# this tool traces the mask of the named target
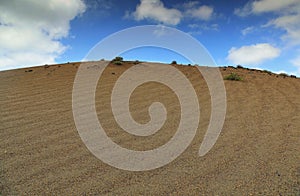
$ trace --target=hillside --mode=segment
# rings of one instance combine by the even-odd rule
[[[209,153],[202,157],[198,157],[198,150],[208,126],[211,111],[209,91],[205,81],[194,66],[173,65],[186,75],[191,82],[197,94],[201,111],[199,128],[193,141],[184,153],[168,165],[154,170],[139,172],[124,171],[107,165],[91,154],[80,138],[74,123],[72,108],[72,92],[74,79],[80,63],[68,63],[64,64],[20,69],[0,72],[0,190],[3,195],[40,195],[57,194],[62,195],[137,194],[164,195],[168,194],[193,195],[206,194],[233,195],[249,195],[253,194],[274,195],[300,195],[300,79],[254,70],[229,67],[219,69],[224,77],[233,72],[239,74],[244,80],[234,81],[224,80],[227,96],[227,112],[223,129],[216,143]],[[130,105],[133,118],[138,122],[145,123],[149,121],[148,108],[153,101],[161,101],[168,110],[168,119],[160,131],[148,137],[133,136],[125,133],[114,120],[110,106],[110,94],[117,79],[127,69],[133,65],[132,61],[120,65],[109,64],[98,84],[96,94],[96,105],[98,118],[113,141],[124,147],[139,150],[148,150],[164,144],[172,137],[180,119],[180,107],[176,96],[169,88],[154,82],[141,86],[132,94]]]

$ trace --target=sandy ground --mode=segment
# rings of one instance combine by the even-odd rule
[[[200,123],[194,140],[184,153],[168,165],[151,171],[133,172],[117,169],[104,163],[92,155],[81,140],[75,126],[72,110],[72,93],[73,83],[79,63],[70,63],[45,67],[45,66],[0,72],[0,190],[2,195],[85,195],[115,194],[134,195],[140,194],[155,195],[176,194],[183,195],[258,195],[300,195],[300,79],[275,75],[247,69],[219,68],[224,77],[233,71],[243,77],[244,81],[224,81],[227,93],[227,112],[224,126],[220,136],[211,151],[203,157],[198,157],[198,150],[208,126],[210,115],[210,98],[207,85],[195,67],[174,65],[187,76],[192,83],[198,96],[201,109]],[[128,63],[122,66],[112,65],[108,66],[97,86],[96,99],[96,107],[99,120],[113,141],[124,147],[137,150],[146,150],[153,149],[167,142],[175,132],[180,118],[180,106],[177,98],[170,89],[157,83],[148,83],[136,89],[130,100],[130,109],[135,120],[141,123],[149,122],[148,107],[154,101],[161,101],[168,110],[168,118],[162,129],[152,136],[146,137],[133,136],[123,131],[114,120],[110,106],[110,94],[117,78],[133,64]]]

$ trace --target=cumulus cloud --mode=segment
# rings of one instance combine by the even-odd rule
[[[8,1],[0,1],[0,69],[8,69],[13,67],[17,67],[29,65],[49,63],[55,63],[55,59],[65,51],[67,47],[62,44],[60,40],[68,36],[70,28],[70,21],[85,11],[85,4],[80,0],[71,0],[67,1],[59,0],[40,1],[30,0],[25,1],[12,0]]]
[[[186,13],[187,16],[190,17],[197,19],[204,20],[210,20],[213,15],[213,8],[209,6],[204,5],[202,6],[201,6],[197,8],[188,8],[185,13]]]
[[[235,64],[241,64],[249,66],[256,66],[263,62],[264,61],[278,57],[280,54],[280,49],[277,48],[267,43],[261,43],[259,44],[251,45],[247,46],[243,46],[239,48],[235,48],[235,47],[231,48],[228,53],[227,60]]]
[[[171,25],[176,25],[181,22],[182,17],[182,13],[178,10],[176,9],[166,8],[163,3],[159,0],[141,0],[140,4],[136,6],[136,10],[133,14],[134,18],[139,21],[139,20],[148,19],[156,21],[164,24]]]
[[[283,1],[273,0],[258,0],[256,1],[249,1],[244,7],[235,9],[234,13],[239,16],[243,17],[247,16],[251,14],[255,14],[270,13],[268,12],[274,13],[279,16],[270,20],[264,27],[272,26],[284,30],[285,34],[281,38],[289,43],[289,44],[296,45],[300,44],[300,0],[287,0]]]
[[[274,0],[260,0],[258,1],[254,1],[252,4],[252,11],[255,13],[269,12],[274,11],[279,11],[291,7],[289,6],[293,6],[298,3],[299,3],[299,0],[286,0],[282,1]]]
[[[287,0],[283,1],[273,0],[258,0],[256,1],[249,1],[244,7],[240,8],[236,8],[234,11],[235,14],[242,17],[252,14],[258,14],[266,12],[281,12],[285,10],[285,11],[298,10],[293,8],[297,7],[299,4],[299,0]]]
[[[265,26],[272,26],[285,30],[285,34],[281,37],[282,40],[287,42],[290,45],[299,45],[300,43],[300,12],[299,10],[299,14],[291,15],[287,15],[279,17],[268,22]]]
[[[199,5],[199,2],[195,1],[190,1],[182,4],[179,6],[183,9],[181,10],[173,8],[169,8],[165,7],[165,6],[161,0],[140,0],[140,4],[137,5],[136,10],[132,13],[128,11],[125,14],[124,18],[133,18],[138,21],[146,19],[151,20],[167,25],[176,25],[180,23],[184,18],[194,18],[194,19],[207,21],[211,19],[214,13],[214,8],[206,5]]]

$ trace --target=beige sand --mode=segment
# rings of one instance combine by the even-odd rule
[[[275,75],[247,69],[220,68],[223,77],[234,71],[243,77],[244,81],[224,81],[227,93],[227,112],[224,127],[214,147],[203,157],[198,157],[198,151],[209,122],[210,114],[210,97],[206,83],[195,67],[174,65],[188,77],[196,89],[201,109],[200,126],[192,143],[184,153],[168,165],[155,170],[142,172],[132,172],[116,169],[104,163],[91,154],[81,140],[75,127],[72,111],[72,89],[74,79],[79,63],[70,63],[61,65],[45,66],[0,72],[0,188],[2,195],[37,195],[58,194],[62,195],[105,194],[140,194],[163,195],[167,194],[194,195],[205,194],[232,195],[300,195],[300,79]],[[162,129],[154,135],[145,138],[132,136],[121,130],[114,120],[110,106],[110,94],[115,81],[133,63],[128,63],[122,66],[110,65],[97,85],[96,104],[99,119],[108,134],[115,142],[124,147],[139,150],[153,149],[167,142],[173,135],[180,119],[180,107],[177,99],[170,89],[156,83],[149,83],[136,89],[131,100],[131,113],[138,122],[145,123],[149,120],[148,107],[153,101],[159,101],[165,104],[168,111],[168,119]]]

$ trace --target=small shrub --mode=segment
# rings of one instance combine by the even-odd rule
[[[119,57],[115,57],[112,61],[115,65],[122,65],[123,63],[123,58],[118,56]]]
[[[289,76],[291,77],[294,78],[298,78],[294,75]]]
[[[228,66],[228,68],[237,69],[236,67],[232,66]]]
[[[116,57],[112,60],[114,61],[118,61],[122,62],[123,61],[123,57],[117,56],[119,57]]]
[[[239,75],[235,73],[233,73],[229,74],[229,75],[224,77],[225,81],[226,80],[241,81],[242,79]]]
[[[120,61],[114,61],[114,64],[117,65],[122,65],[122,62]]]
[[[134,61],[133,65],[134,63],[135,65],[140,63],[138,60]]]
[[[267,70],[263,70],[263,72],[268,74],[271,75],[272,75],[272,72]]]
[[[237,68],[241,68],[239,69],[245,68],[243,66],[239,65],[237,65]]]
[[[177,64],[177,62],[176,61],[172,61],[171,64]]]
[[[290,76],[288,74],[284,73],[280,73],[279,76],[282,76],[284,78]]]

